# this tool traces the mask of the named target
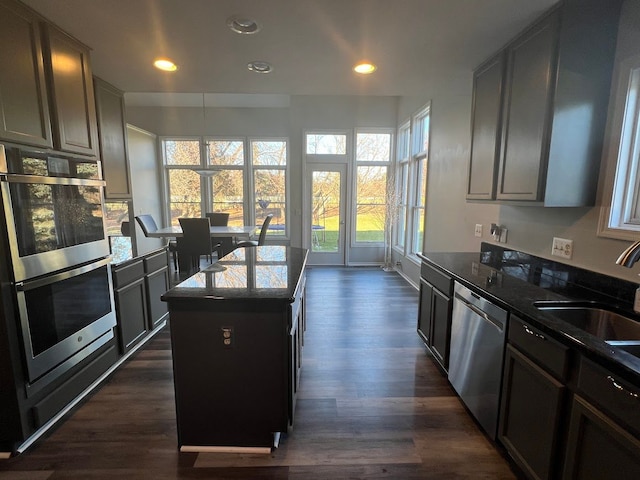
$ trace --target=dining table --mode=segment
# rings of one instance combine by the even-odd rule
[[[259,228],[258,226],[210,226],[210,233],[211,237],[232,237],[236,241],[239,239],[243,240],[248,239],[255,235],[255,234]],[[149,232],[148,237],[166,238],[179,238],[184,235],[180,226],[171,226],[169,227],[161,228],[153,232]]]
[[[210,236],[213,238],[226,238],[231,237],[234,244],[241,240],[247,240],[254,236],[260,226],[250,226],[244,225],[242,226],[210,226]],[[148,237],[161,238],[176,238],[178,245],[178,270],[183,274],[188,274],[191,269],[186,255],[181,255],[181,250],[180,239],[184,236],[180,226],[171,226],[158,229],[158,230],[148,233]]]

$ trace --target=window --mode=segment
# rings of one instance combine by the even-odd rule
[[[385,239],[385,227],[386,223],[388,192],[387,180],[391,157],[391,142],[392,138],[390,133],[356,133],[356,148],[355,153],[356,157],[355,216],[355,243],[383,243]]]
[[[167,171],[168,182],[169,216],[172,225],[178,225],[178,217],[201,217],[201,193],[200,176],[192,169],[200,167],[200,140],[186,139],[172,139],[163,142],[163,153],[165,165],[174,167]]]
[[[309,133],[305,135],[306,141],[306,153],[309,155],[346,155],[346,144],[347,136],[344,134],[318,133]]]
[[[421,251],[423,247],[424,235],[424,223],[426,204],[427,164],[429,148],[430,118],[430,104],[428,106],[415,115],[413,119],[413,131],[415,132],[413,136],[411,164],[410,173],[413,184],[413,190],[410,203],[411,217],[411,240],[409,254],[414,255]]]
[[[407,256],[414,256],[423,249],[424,237],[424,224],[426,205],[427,168],[428,163],[430,120],[430,105],[428,105],[407,122],[399,127],[396,163],[396,174],[395,183],[399,205],[397,218],[395,222],[395,247]]]
[[[244,215],[245,167],[244,140],[226,139],[221,140],[211,139],[206,141],[207,161],[207,169],[206,176],[211,200],[204,203],[208,205],[207,212],[225,212],[229,213],[228,225],[235,226],[243,225],[245,221]]]
[[[162,141],[168,196],[168,217],[172,225],[178,225],[179,217],[199,217],[208,212],[230,212],[229,225],[236,226],[252,223],[261,225],[266,215],[273,213],[272,227],[268,231],[269,236],[286,236],[286,199],[288,142],[282,139],[256,139],[252,140],[240,138],[208,139],[179,139],[167,138]]]
[[[400,126],[398,133],[398,138],[395,176],[396,188],[395,192],[398,203],[395,226],[395,245],[404,251],[405,241],[407,230],[407,225],[406,220],[408,200],[409,196],[408,191],[409,184],[408,183],[410,160],[410,121]]]
[[[605,198],[612,198],[610,207],[605,205],[601,211],[600,226],[600,234],[617,238],[635,239],[640,230],[640,66],[640,55],[628,59],[620,64],[617,90],[614,96],[615,105],[611,124],[612,138],[608,156],[616,162],[609,167],[605,184]]]
[[[272,141],[256,140],[251,142],[255,207],[254,214],[256,222],[261,224],[267,215],[274,214],[268,230],[270,235],[285,235],[286,225],[286,179],[287,157],[287,141]]]

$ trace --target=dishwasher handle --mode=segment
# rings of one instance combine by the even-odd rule
[[[501,332],[504,330],[504,323],[497,319],[493,318],[484,312],[474,305],[468,302],[462,297],[455,298],[462,303],[468,308],[475,313],[480,316],[485,320],[490,323],[495,327]]]
[[[475,313],[495,325],[499,330],[504,330],[508,316],[508,312],[480,295],[457,282],[456,281],[454,288],[455,299],[460,301]]]

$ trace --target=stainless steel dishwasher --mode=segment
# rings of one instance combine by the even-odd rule
[[[454,288],[454,294],[448,379],[464,403],[487,433],[492,439],[496,439],[498,414],[505,339],[505,334],[508,312],[492,303],[464,286],[456,282]]]

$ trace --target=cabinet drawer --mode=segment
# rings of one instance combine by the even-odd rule
[[[146,274],[151,273],[161,269],[168,266],[167,257],[167,253],[164,249],[163,251],[147,256],[144,260],[144,270]]]
[[[577,387],[578,391],[612,417],[621,421],[625,428],[640,433],[640,386],[632,384],[622,379],[617,375],[587,359],[581,358]]]
[[[142,260],[139,260],[123,266],[118,266],[113,269],[113,280],[114,288],[120,288],[130,283],[143,277],[144,275],[144,268]]]
[[[435,268],[424,262],[423,261],[421,268],[421,275],[426,281],[446,295],[450,297],[453,292],[453,282],[452,278],[443,272]]]
[[[510,343],[514,345],[559,380],[566,381],[568,374],[569,348],[556,341],[516,316],[511,314],[508,338]]]

